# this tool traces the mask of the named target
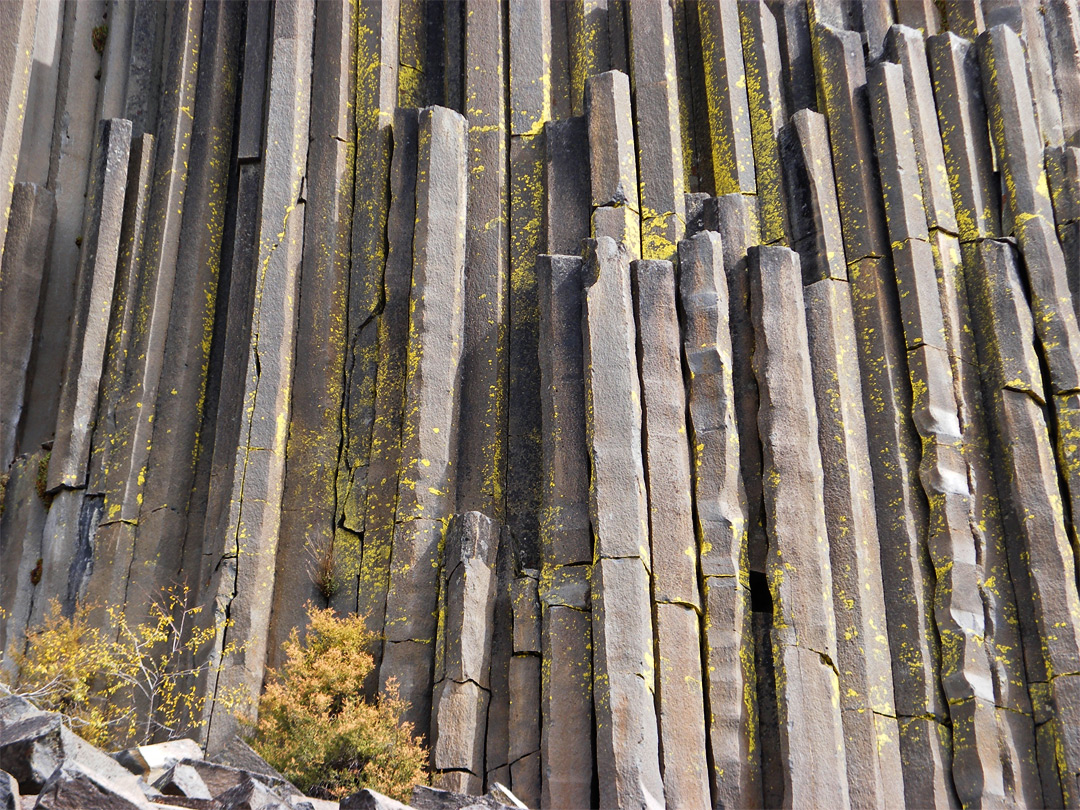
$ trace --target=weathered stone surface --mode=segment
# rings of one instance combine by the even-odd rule
[[[817,22],[812,30],[816,42],[815,61],[830,131],[834,171],[847,263],[888,255],[888,241],[880,180],[877,175],[873,133],[871,129],[861,39],[857,33],[833,28]]]
[[[199,774],[192,766],[178,763],[172,766],[152,784],[155,788],[167,796],[180,796],[193,799],[210,799],[214,798],[205,782]]]
[[[541,650],[541,616],[538,592],[538,582],[539,572],[535,570],[526,570],[522,576],[515,577],[510,586],[510,594],[513,610],[513,650],[515,654],[524,653],[540,654]]]
[[[892,26],[885,40],[885,57],[900,65],[903,71],[909,121],[917,160],[923,205],[929,228],[942,230],[952,234],[957,234],[957,225],[935,104],[934,89],[930,77],[925,40],[920,28],[929,36],[938,33],[937,25],[910,25],[904,19],[905,13],[921,4],[911,2],[902,4],[899,15],[903,25]]]
[[[545,597],[543,620],[543,630],[541,702],[541,756],[544,766],[541,806],[587,806],[591,801],[593,778],[592,728],[593,724],[591,630],[590,614],[584,610],[547,602]],[[588,582],[582,577],[583,590],[588,588]]]
[[[895,789],[904,784],[901,768],[899,736],[895,719],[890,647],[885,631],[887,624],[882,585],[881,562],[861,384],[858,373],[855,331],[847,283],[826,279],[804,288],[808,339],[818,417],[818,442],[824,470],[824,505],[833,580],[833,606],[837,627],[839,679],[849,790],[861,806],[891,806],[901,799]],[[887,738],[889,745],[877,744]]]
[[[536,709],[540,702],[541,684],[541,658],[537,655],[515,655],[510,659],[509,680],[509,725],[512,730],[509,748],[510,769],[513,792],[528,806],[540,806],[542,784],[540,766],[540,752],[541,742],[540,719]]]
[[[55,210],[54,196],[47,188],[27,183],[15,184],[11,200],[11,214],[7,224],[0,275],[0,373],[6,383],[0,388],[0,469],[7,470],[15,456],[18,426],[23,413],[28,371],[47,255],[47,246]]]
[[[266,786],[246,776],[242,783],[216,796],[216,803],[224,810],[285,810],[289,806]]]
[[[652,567],[652,597],[654,602],[668,602],[700,607],[696,542],[692,501],[692,479],[686,425],[686,402],[682,370],[682,350],[676,305],[675,274],[671,262],[643,260],[631,264],[638,343],[638,365],[640,372]]]
[[[0,809],[5,810],[21,810],[22,805],[18,782],[9,774],[0,770]]]
[[[116,784],[77,762],[64,762],[49,778],[41,788],[34,806],[43,810],[125,810],[146,808],[148,804],[140,791]]]
[[[551,4],[537,0],[529,0],[528,2],[512,4],[509,11],[510,49],[510,102],[511,134],[516,135],[535,135],[540,133],[551,113]]]
[[[467,771],[472,775],[468,780],[470,794],[478,791],[483,784],[484,744],[489,694],[473,681],[461,683],[451,680],[444,680],[435,690],[431,723],[432,749],[432,764],[436,771]]]
[[[716,193],[720,195],[732,193],[754,193],[757,188],[754,168],[753,137],[743,58],[738,8],[736,4],[717,0],[698,0],[697,11],[700,30],[705,90],[712,151],[712,166]]]
[[[144,776],[153,770],[169,768],[183,759],[202,759],[202,750],[193,739],[179,739],[162,743],[139,746],[114,754],[113,758],[133,773]]]
[[[0,27],[5,31],[0,43],[0,107],[3,111],[3,124],[0,128],[0,257],[6,252],[5,238],[8,230],[16,173],[24,131],[23,123],[31,77],[31,70],[38,13],[37,3],[13,4],[4,8],[0,17]]]
[[[375,791],[370,789],[364,789],[341,800],[339,806],[340,810],[408,810],[408,806]]]
[[[799,253],[804,284],[827,278],[847,280],[847,271],[828,133],[824,116],[809,110],[801,110],[792,116],[790,122],[780,133],[779,143],[785,169],[784,175],[790,218],[790,246]]]
[[[786,243],[789,239],[788,206],[783,180],[784,157],[781,150],[780,135],[787,118],[780,84],[783,71],[776,20],[766,2],[743,2],[738,4],[742,32],[743,52],[759,202],[761,239],[764,244]]]
[[[453,517],[446,534],[440,588],[440,610],[442,614],[441,639],[436,651],[436,659],[442,661],[441,676],[460,682],[471,680],[484,689],[490,687],[489,678],[496,589],[496,562],[501,531],[499,526],[481,513],[471,512]],[[387,623],[388,638],[392,637]]]
[[[637,211],[628,206],[603,206],[595,209],[591,218],[593,238],[598,239],[607,236],[626,249],[630,260],[641,259],[641,248],[642,224]]]
[[[589,475],[587,449],[585,445],[585,399],[581,326],[583,261],[574,256],[540,256],[537,265],[540,311],[539,361],[541,376],[541,406],[543,430],[542,477],[543,490],[540,528],[541,558],[543,566],[592,562],[592,539],[589,524]]]
[[[594,566],[592,574],[594,697],[597,730],[596,753],[602,805],[611,807],[648,806],[648,802],[659,802],[664,790],[660,772],[658,735],[652,685],[655,677],[652,649],[653,630],[648,601],[648,573],[641,560],[635,557],[615,558],[601,557]]]
[[[0,607],[4,611],[0,626],[0,649],[23,648],[35,600],[46,598],[37,590],[43,575],[44,554],[42,546],[43,532],[47,517],[47,505],[38,485],[47,464],[46,450],[39,450],[32,454],[17,457],[7,470],[8,480],[4,488],[4,508],[0,518],[0,570],[4,571],[0,585]],[[14,662],[5,654],[0,670],[12,678],[16,675]]]
[[[1065,142],[1074,146],[1080,145],[1080,115],[1077,110],[1080,99],[1080,6],[1073,2],[1047,4],[1041,7],[1046,15],[1045,31],[1053,69],[1053,78],[1060,104],[1062,135]]]
[[[848,800],[837,672],[837,634],[832,603],[833,586],[823,496],[822,462],[817,443],[818,427],[797,253],[785,248],[760,247],[751,249],[749,256],[752,311],[755,333],[754,368],[760,391],[759,425],[763,447],[765,495],[771,549],[767,568],[774,607],[772,632],[779,713],[781,746],[785,763],[785,793],[795,804]]]
[[[508,345],[509,307],[509,148],[506,96],[502,83],[508,61],[503,37],[507,12],[501,4],[469,4],[465,18],[464,64],[465,92],[463,109],[468,115],[466,255],[463,297],[463,351],[461,364],[459,444],[457,466],[457,511],[477,510],[503,521],[505,496]]]
[[[590,508],[594,538],[594,556],[600,558],[640,557],[647,567],[649,562],[647,505],[641,447],[641,404],[629,267],[626,250],[608,237],[589,242],[584,281],[585,286],[582,320],[586,406],[586,438],[591,465]]]
[[[640,212],[640,201],[629,78],[623,72],[609,71],[590,79],[587,84],[587,98],[589,142],[589,159],[591,183],[591,206],[626,206]]]
[[[591,208],[591,195],[589,159],[589,136],[588,123],[584,115],[564,120],[550,121],[545,124],[545,150],[546,248],[548,253],[576,255],[580,250],[581,240],[589,237],[589,216]]]
[[[101,123],[88,194],[87,218],[74,298],[75,303],[64,376],[58,407],[54,447],[49,463],[48,489],[84,485],[92,431],[96,416],[99,387],[104,361],[123,211],[131,136],[131,123],[121,119],[111,119]]]
[[[927,38],[926,45],[930,64],[946,166],[948,171],[959,235],[963,242],[1000,234],[999,194],[992,175],[993,165],[987,128],[983,125],[986,115],[976,54],[972,43],[950,32]]]

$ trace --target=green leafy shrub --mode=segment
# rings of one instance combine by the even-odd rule
[[[259,717],[251,743],[258,753],[308,795],[330,799],[339,798],[366,787],[406,802],[414,784],[427,782],[425,767],[429,754],[413,734],[412,724],[399,720],[405,706],[394,683],[372,703],[363,698],[363,681],[373,668],[373,658],[367,650],[374,637],[360,616],[337,617],[332,609],[321,609],[308,605],[308,628],[302,644],[295,630],[284,647],[288,659],[280,671],[273,672],[259,705]]]

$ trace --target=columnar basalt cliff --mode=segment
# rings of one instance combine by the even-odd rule
[[[183,585],[219,629],[215,650],[240,646],[202,687],[257,696],[308,602],[363,616],[378,637],[371,693],[396,680],[412,721],[430,745],[435,785],[474,795],[501,781],[531,807],[1080,807],[1080,8],[1076,0],[192,0],[0,0],[0,609],[0,647],[17,650],[56,598],[63,607],[120,605],[135,623],[165,586]],[[209,703],[204,742],[212,754],[233,738],[238,719]]]

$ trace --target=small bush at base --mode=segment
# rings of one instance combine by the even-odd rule
[[[360,616],[337,617],[332,609],[309,607],[306,637],[302,644],[295,630],[284,647],[288,659],[281,670],[273,673],[259,704],[259,718],[251,744],[261,755],[306,794],[333,800],[367,787],[406,802],[414,784],[426,784],[427,751],[413,735],[412,724],[399,721],[406,704],[399,697],[395,683],[371,704],[363,699],[363,682],[373,667],[373,658],[367,651],[373,638]]]

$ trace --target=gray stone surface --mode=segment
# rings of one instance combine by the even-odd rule
[[[845,746],[837,665],[837,632],[832,604],[833,586],[824,505],[822,463],[816,440],[818,427],[797,254],[785,247],[757,247],[749,252],[752,311],[756,342],[753,364],[761,398],[758,418],[763,447],[765,496],[771,551],[767,570],[773,602],[773,646],[785,793],[795,805],[848,801],[849,793],[844,764]]]
[[[591,206],[627,206],[635,211],[640,211],[640,201],[629,78],[622,72],[610,71],[591,78],[587,84],[587,98],[591,187]]]
[[[41,298],[49,235],[55,213],[54,195],[46,188],[28,183],[18,183],[12,192],[10,217],[7,224],[0,275],[0,371],[5,383],[0,389],[0,469],[7,470],[15,456],[19,423],[24,409],[24,399],[39,302]]]
[[[581,240],[589,237],[590,230],[588,222],[591,209],[591,197],[588,124],[584,115],[564,120],[549,121],[545,125],[545,153],[546,247],[548,254],[579,254]]]

